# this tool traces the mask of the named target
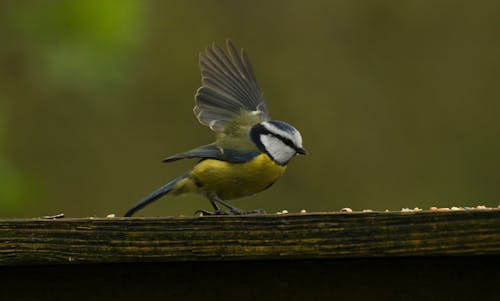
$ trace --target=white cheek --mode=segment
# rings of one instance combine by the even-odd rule
[[[271,135],[260,135],[260,139],[262,143],[265,147],[268,152],[275,161],[281,164],[287,163],[296,153],[294,149],[285,144],[279,139]]]
[[[291,131],[285,131],[280,129],[274,125],[269,122],[263,122],[262,125],[271,132],[283,137],[285,137],[294,142],[297,146],[302,147],[302,138],[299,132],[297,131],[289,132]]]

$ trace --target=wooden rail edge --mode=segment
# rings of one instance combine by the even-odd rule
[[[458,255],[500,255],[500,209],[444,212],[381,212],[359,213],[318,213],[275,215],[144,218],[114,218],[28,219],[0,220],[0,265],[61,264],[88,263],[195,261],[303,259],[391,257]]]

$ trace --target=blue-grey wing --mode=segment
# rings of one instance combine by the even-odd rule
[[[253,123],[270,119],[268,113],[263,95],[258,85],[248,58],[242,48],[239,53],[230,40],[227,40],[227,51],[224,51],[220,46],[215,43],[200,54],[200,66],[202,77],[202,85],[197,91],[195,98],[195,102],[194,113],[201,123],[208,126],[214,131],[221,132],[224,130],[224,126],[240,116],[250,113],[259,118],[252,118],[248,121]]]
[[[245,151],[235,150],[223,149],[213,144],[209,144],[193,149],[189,151],[171,156],[166,158],[161,161],[164,162],[170,162],[183,159],[199,158],[202,159],[213,159],[231,162],[232,163],[244,163],[249,161],[261,153],[257,151]]]

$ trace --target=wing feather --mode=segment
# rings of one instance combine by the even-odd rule
[[[226,53],[225,53],[219,45],[215,44],[213,48],[214,51],[217,55],[218,60],[223,63],[226,68],[227,72],[234,78],[241,79],[238,83],[245,93],[250,105],[251,105],[249,109],[251,109],[255,99],[260,97],[260,92],[258,88],[248,81],[248,77],[245,71],[240,69],[239,64],[240,64],[238,55],[234,56],[232,54],[230,59]],[[229,51],[235,47],[229,42],[228,47]]]
[[[248,118],[248,127],[260,121],[269,120],[268,112],[266,107],[264,98],[255,78],[250,62],[243,49],[239,52],[229,39],[227,42],[227,52],[215,43],[200,54],[200,66],[202,78],[202,85],[197,91],[195,98],[195,107],[193,111],[200,122],[205,125],[218,132],[223,132],[226,125],[237,119],[241,122],[242,117],[256,114],[259,118]]]
[[[226,66],[217,56],[215,52],[208,48],[205,53],[206,57],[201,58],[205,64],[208,72],[212,71],[216,75],[212,78],[218,82],[227,84],[231,91],[238,92],[240,93],[240,99],[250,99],[254,97],[249,90],[249,86],[246,86],[244,82],[240,81],[236,73],[231,72],[230,67]],[[202,68],[202,84],[205,85],[203,75],[204,70]],[[241,106],[245,106],[245,104],[240,100]]]
[[[166,163],[184,159],[200,158],[201,159],[212,159],[221,160],[233,163],[242,163],[250,161],[251,159],[260,154],[258,151],[245,151],[226,149],[228,150],[223,150],[215,144],[209,144],[193,149],[189,151],[171,156],[164,159],[161,161]]]
[[[250,64],[244,55],[244,50],[242,49],[240,55],[233,44],[228,40],[228,49],[231,57],[233,61],[234,61],[239,73],[246,81],[244,81],[248,88],[250,92],[252,92],[254,98],[251,99],[255,108],[261,102],[255,102],[261,96],[260,90],[257,84],[255,77],[251,68],[247,68]]]
[[[215,77],[207,73],[205,77],[205,85],[207,88],[211,88],[213,90],[218,90],[222,91],[227,94],[230,95],[239,103],[239,99],[241,99],[245,97],[243,93],[236,87],[229,86],[228,83],[219,80]]]

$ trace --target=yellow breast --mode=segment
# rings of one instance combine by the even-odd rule
[[[245,163],[231,163],[223,161],[210,159],[202,161],[195,166],[189,176],[189,182],[196,185],[198,193],[206,194],[214,192],[222,199],[232,199],[251,195],[266,189],[270,186],[282,175],[287,166],[282,166],[276,163],[266,154],[260,154],[250,161]]]

